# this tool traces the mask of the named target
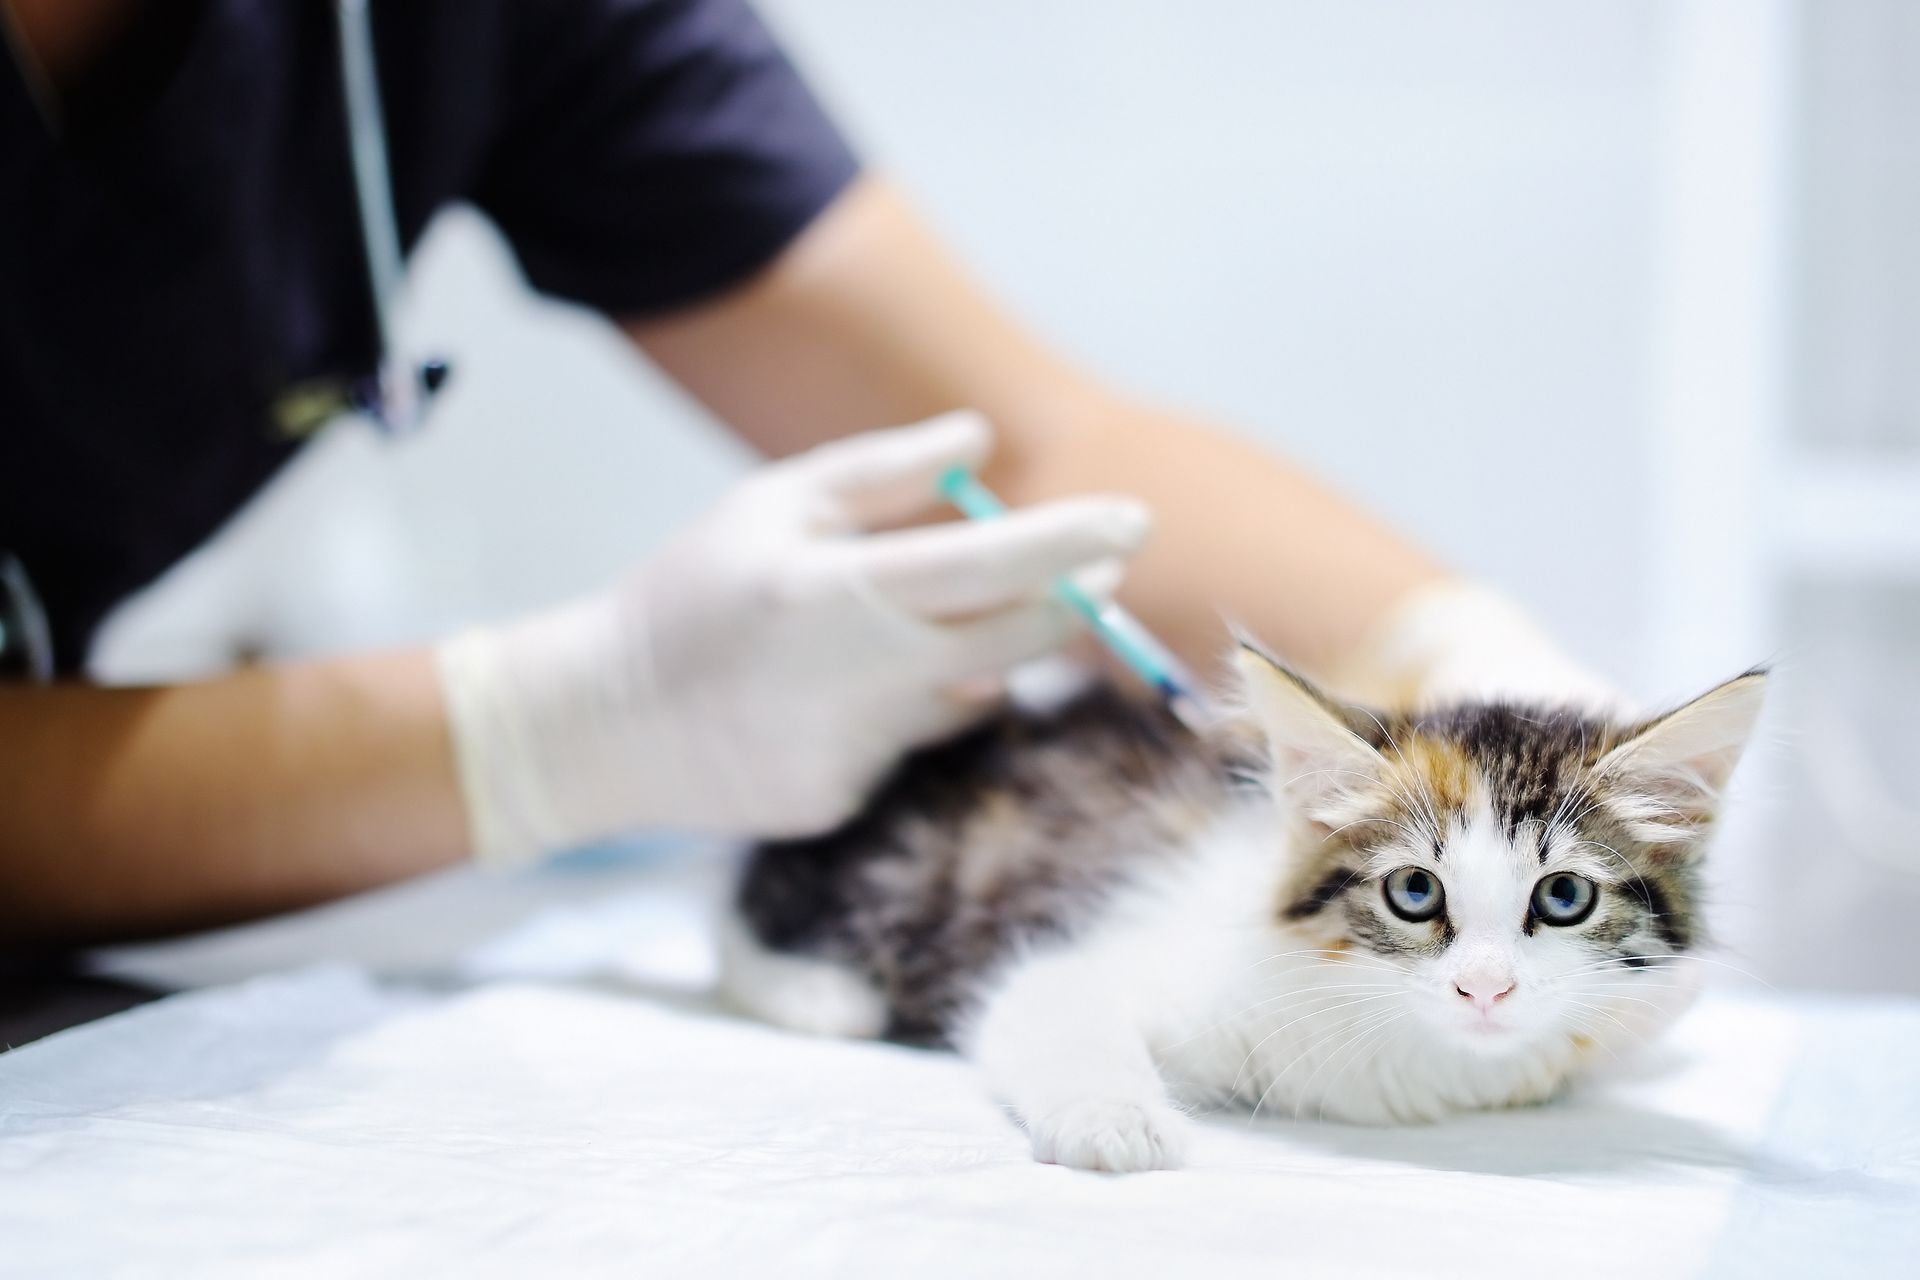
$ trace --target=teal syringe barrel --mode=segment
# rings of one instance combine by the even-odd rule
[[[1176,656],[1128,611],[1115,602],[1097,600],[1064,576],[1053,585],[1056,596],[1077,613],[1112,653],[1160,695],[1171,710],[1188,727],[1198,730],[1212,718],[1198,682]],[[997,518],[1007,513],[1007,506],[963,466],[954,466],[941,475],[939,492],[968,518],[980,520]]]

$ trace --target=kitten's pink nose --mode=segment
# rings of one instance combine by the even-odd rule
[[[1484,1011],[1490,1010],[1494,1004],[1510,995],[1517,984],[1509,974],[1484,971],[1464,973],[1455,980],[1455,989],[1458,995],[1472,1002]]]

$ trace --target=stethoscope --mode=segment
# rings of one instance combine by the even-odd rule
[[[399,354],[394,313],[404,273],[369,13],[370,0],[335,0],[352,177],[365,267],[374,308],[379,355],[375,373],[322,405],[326,417],[342,411],[361,414],[386,436],[397,437],[413,434],[424,422],[435,397],[450,375],[450,362],[437,356],[411,360]],[[54,667],[48,619],[24,567],[15,556],[0,548],[0,680],[51,681]]]
[[[451,364],[441,356],[410,360],[400,357],[394,313],[404,274],[374,48],[368,15],[370,0],[336,0],[341,62],[355,196],[369,286],[374,305],[380,351],[376,375],[352,393],[351,406],[391,437],[411,434],[423,424],[432,401],[451,374]]]

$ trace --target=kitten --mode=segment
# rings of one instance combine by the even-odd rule
[[[724,987],[745,1010],[797,1030],[952,1045],[976,1061],[1027,1130],[1037,1159],[1110,1172],[1172,1167],[1181,1161],[1189,1109],[1222,1105],[1374,1123],[1430,1121],[1462,1109],[1508,1106],[1547,1098],[1597,1053],[1620,1050],[1673,1018],[1690,997],[1678,963],[1701,943],[1699,868],[1719,795],[1757,716],[1765,673],[1756,669],[1659,718],[1617,724],[1573,709],[1478,703],[1418,714],[1380,715],[1336,702],[1254,647],[1236,654],[1247,707],[1202,741],[1159,712],[1098,691],[1047,715],[1013,715],[908,759],[859,817],[827,837],[762,846],[745,871],[727,940]]]

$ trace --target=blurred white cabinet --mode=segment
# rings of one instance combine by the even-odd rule
[[[1667,81],[1664,255],[1650,454],[1656,480],[1650,668],[1677,691],[1698,683],[1735,648],[1776,663],[1780,674],[1766,731],[1743,776],[1716,871],[1733,957],[1776,983],[1920,990],[1920,944],[1904,916],[1920,877],[1920,501],[1920,147],[1910,126],[1920,108],[1920,8],[1902,0],[1693,0],[1674,8]]]

